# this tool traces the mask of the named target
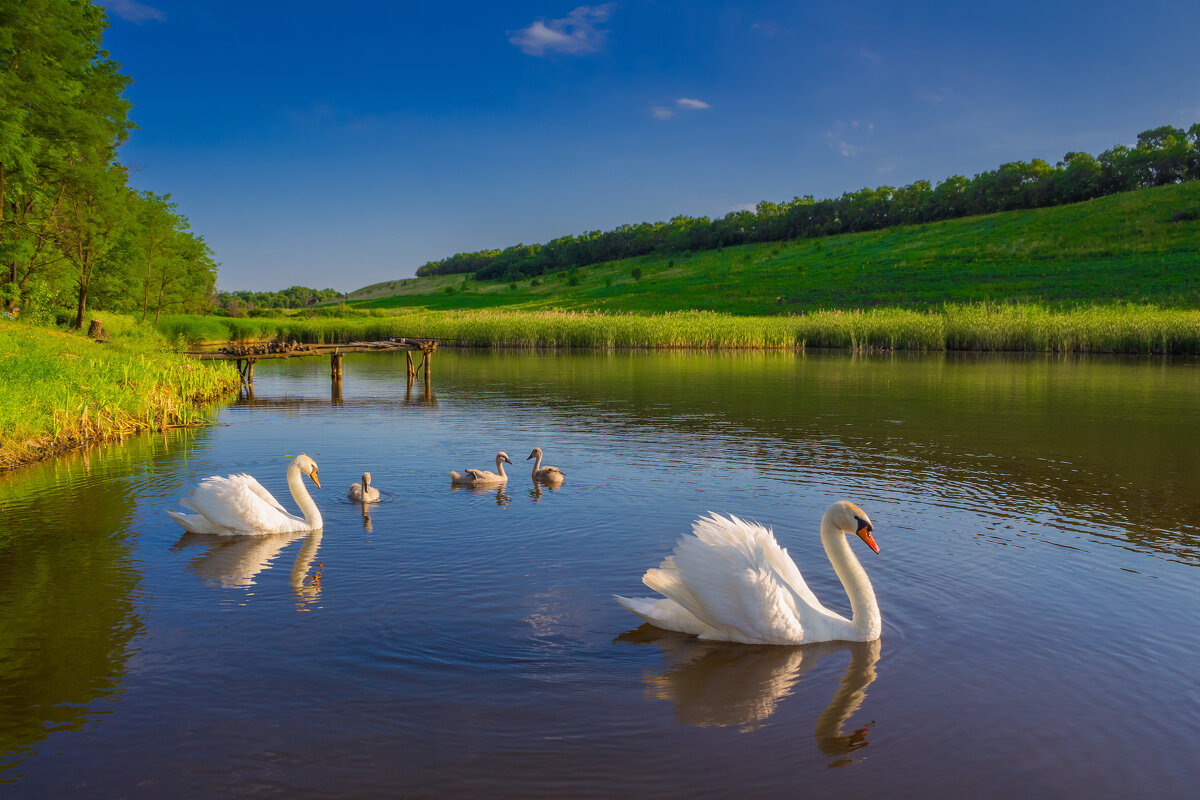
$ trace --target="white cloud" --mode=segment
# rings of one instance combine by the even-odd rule
[[[149,20],[164,22],[166,18],[166,13],[158,9],[138,3],[133,0],[98,0],[99,5],[103,6],[113,15],[130,22],[140,23]]]
[[[674,101],[674,107],[658,105],[651,108],[651,114],[655,119],[664,120],[669,119],[677,115],[679,109],[686,110],[697,110],[710,109],[711,105],[701,100],[693,98],[685,98],[681,97]]]
[[[831,130],[826,133],[826,139],[830,147],[844,157],[856,157],[862,148],[861,140],[873,134],[875,128],[874,123],[863,124],[856,120],[848,122],[838,121]]]
[[[524,29],[509,32],[509,41],[526,54],[534,56],[543,56],[549,53],[560,53],[572,55],[598,51],[603,44],[608,31],[597,26],[609,18],[613,3],[596,6],[581,6],[573,10],[565,18],[553,20],[538,19]]]

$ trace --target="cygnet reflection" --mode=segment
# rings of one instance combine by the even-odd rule
[[[825,711],[818,717],[814,734],[819,751],[837,759],[828,766],[835,767],[851,763],[850,754],[870,744],[866,738],[872,722],[846,734],[841,730],[865,700],[867,687],[876,679],[875,665],[880,655],[880,641],[862,643],[834,642],[802,646],[753,645],[707,641],[645,625],[621,635],[617,640],[634,644],[654,644],[662,650],[666,669],[644,676],[647,694],[654,699],[672,701],[678,721],[699,727],[735,726],[744,732],[756,730],[776,711],[780,703],[796,690],[798,681],[822,659],[847,651],[850,662]]]

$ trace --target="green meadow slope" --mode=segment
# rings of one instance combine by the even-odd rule
[[[359,308],[508,309],[519,310],[565,309],[652,312],[698,309],[757,315],[841,308],[931,308],[947,303],[1037,303],[1063,308],[1095,304],[1132,303],[1178,308],[1200,308],[1200,181],[1128,192],[1068,206],[1002,213],[828,238],[763,243],[692,253],[663,253],[568,270],[514,283],[475,282],[461,275],[400,279],[362,288],[346,298]]]

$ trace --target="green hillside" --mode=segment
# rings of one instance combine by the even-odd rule
[[[529,310],[554,308],[654,312],[702,308],[739,314],[774,314],[828,308],[928,308],[946,303],[1033,302],[1059,307],[1129,302],[1176,308],[1200,308],[1200,181],[1117,194],[1067,206],[994,214],[857,234],[747,245],[693,253],[661,253],[564,271],[514,283],[476,282],[457,275],[402,279],[366,287],[348,295],[351,304],[362,308],[418,308],[441,309],[506,308]]]

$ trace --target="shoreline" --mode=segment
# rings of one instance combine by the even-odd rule
[[[206,407],[237,391],[241,380],[232,366],[200,365],[167,349],[159,336],[146,329],[129,326],[125,335],[103,343],[60,330],[4,321],[0,326],[0,362],[5,378],[0,404],[0,473],[47,460],[65,452],[118,441],[133,434],[212,425],[210,410]],[[105,323],[117,329],[126,327],[116,315],[105,315]]]

